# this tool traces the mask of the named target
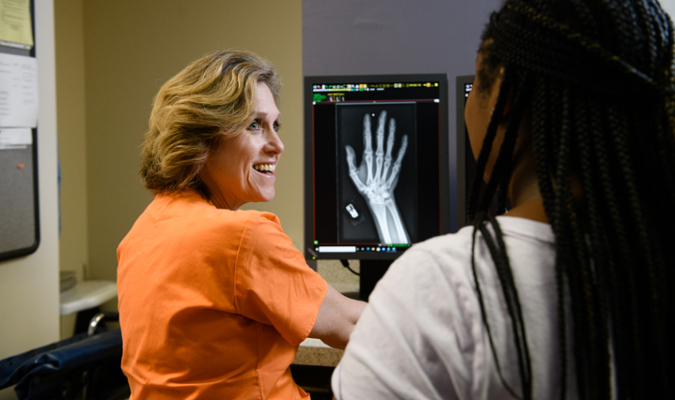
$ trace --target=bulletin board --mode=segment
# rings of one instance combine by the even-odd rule
[[[34,0],[10,0],[0,2],[0,73],[0,261],[31,254],[37,250],[40,240],[37,152],[37,70],[35,57]]]

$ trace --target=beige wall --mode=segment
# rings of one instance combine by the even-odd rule
[[[87,196],[86,184],[87,168],[85,117],[86,113],[85,92],[83,6],[82,0],[58,0],[54,10],[56,59],[57,117],[59,160],[61,170],[60,201],[61,224],[59,265],[61,270],[69,270],[76,271],[79,279],[83,279],[88,261]]]
[[[84,55],[83,0],[59,0],[54,8],[55,40],[56,54],[57,120],[59,163],[61,172],[60,193],[60,202],[59,269],[75,271],[80,281],[88,277],[88,242],[86,172],[86,132],[85,128],[86,118]],[[72,335],[76,319],[76,313],[61,318],[60,337],[65,338]]]
[[[59,121],[62,176],[61,206],[62,210],[61,268],[82,271],[82,265],[89,264],[89,279],[115,279],[117,245],[152,198],[142,186],[138,177],[139,147],[146,127],[152,99],[161,84],[193,60],[212,51],[231,48],[251,50],[271,60],[277,68],[283,80],[281,111],[283,115],[282,139],[287,147],[277,170],[277,194],[273,202],[250,207],[272,211],[280,217],[282,225],[299,248],[302,244],[302,216],[301,1],[247,0],[228,1],[216,0],[189,1],[185,0],[59,0],[56,4]]]

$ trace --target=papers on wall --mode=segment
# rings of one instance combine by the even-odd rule
[[[37,74],[37,63],[35,58],[0,53],[0,128],[15,127],[36,127],[37,123],[38,105]]]
[[[0,0],[0,44],[7,46],[28,49],[32,48],[34,44],[33,39],[29,0]]]
[[[32,132],[30,128],[2,128],[0,131],[0,150],[6,150],[21,149],[25,148],[32,143]]]

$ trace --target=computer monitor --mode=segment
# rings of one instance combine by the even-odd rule
[[[447,78],[445,74],[418,74],[414,75],[340,76],[309,76],[304,81],[305,143],[305,256],[309,259],[361,259],[361,298],[367,299],[370,288],[385,271],[389,264],[413,244],[450,231],[450,216]]]

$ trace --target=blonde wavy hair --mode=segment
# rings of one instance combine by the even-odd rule
[[[245,51],[220,51],[205,56],[193,62],[163,85],[155,97],[147,131],[142,147],[140,174],[146,188],[156,194],[183,190],[188,187],[196,188],[206,199],[210,197],[208,190],[199,177],[199,173],[208,157],[210,149],[221,144],[224,137],[236,135],[246,127],[252,111],[256,85],[261,82],[267,85],[278,104],[280,81],[271,63],[251,52]]]

